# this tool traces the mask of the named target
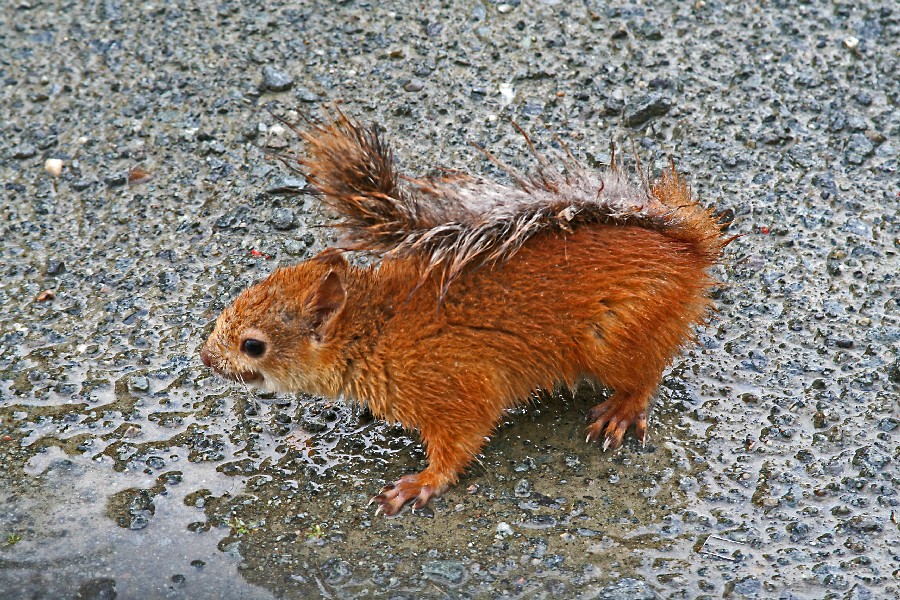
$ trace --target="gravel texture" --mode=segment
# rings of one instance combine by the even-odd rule
[[[545,1],[407,3],[401,2],[161,2],[10,0],[0,8],[0,515],[0,586],[6,598],[797,598],[862,599],[900,596],[900,310],[900,176],[900,9],[893,2],[575,2]],[[718,315],[664,377],[646,448],[631,441],[614,454],[583,444],[583,416],[598,392],[543,397],[508,416],[479,461],[445,497],[420,513],[377,519],[367,501],[384,483],[422,466],[424,455],[414,435],[379,423],[340,401],[256,393],[212,377],[196,356],[213,318],[241,289],[276,268],[329,246],[334,236],[316,200],[278,193],[304,183],[270,156],[297,144],[293,133],[272,116],[325,115],[338,101],[349,115],[384,125],[406,173],[433,174],[440,165],[503,179],[471,142],[524,169],[532,163],[510,117],[551,155],[563,143],[588,166],[608,161],[610,140],[635,151],[645,167],[656,171],[672,157],[700,200],[734,214],[734,241],[719,272]]]

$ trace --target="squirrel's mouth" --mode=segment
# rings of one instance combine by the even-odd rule
[[[246,384],[250,384],[260,386],[263,382],[264,378],[262,374],[256,371],[244,371],[240,372],[235,372],[221,373],[227,378],[239,383]]]
[[[261,372],[252,370],[237,371],[232,369],[227,361],[221,359],[217,353],[209,350],[209,340],[202,347],[200,351],[200,357],[203,364],[221,376],[236,382],[244,384],[250,384],[261,386],[264,380],[264,377]]]

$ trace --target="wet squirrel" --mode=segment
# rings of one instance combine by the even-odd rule
[[[615,163],[600,177],[568,157],[561,173],[535,152],[539,165],[528,177],[510,171],[514,187],[454,172],[436,178],[414,179],[398,174],[392,152],[374,126],[364,126],[340,113],[328,122],[313,123],[299,133],[306,144],[306,157],[297,159],[313,193],[338,214],[345,243],[298,264],[278,269],[261,282],[243,291],[219,317],[201,352],[202,362],[225,377],[275,391],[302,391],[331,398],[342,396],[367,405],[375,416],[420,431],[429,465],[418,474],[404,476],[372,498],[386,514],[394,514],[410,501],[416,509],[448,489],[480,451],[506,409],[526,401],[534,391],[593,379],[612,389],[611,397],[590,410],[587,441],[603,440],[603,449],[620,447],[626,430],[633,425],[638,439],[645,439],[652,395],[665,368],[710,310],[709,292],[715,282],[709,273],[728,241],[713,212],[698,205],[672,166],[653,182],[644,177],[627,177]],[[380,264],[365,269],[350,265],[341,253],[348,248],[380,255]]]

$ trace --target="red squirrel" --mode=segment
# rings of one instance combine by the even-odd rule
[[[280,268],[261,282],[243,291],[219,317],[201,352],[202,362],[224,377],[273,391],[305,392],[333,399],[340,396],[366,405],[375,416],[419,431],[429,462],[422,472],[404,476],[372,498],[382,512],[393,515],[409,502],[418,509],[447,490],[481,450],[506,409],[526,402],[533,392],[592,379],[611,389],[613,395],[590,410],[587,442],[602,441],[603,450],[619,447],[630,425],[642,443],[646,438],[651,399],[663,371],[711,311],[710,289],[716,282],[709,273],[728,242],[713,212],[698,205],[672,165],[653,183],[642,177],[628,178],[614,162],[601,177],[568,158],[562,173],[537,154],[540,166],[529,176],[512,173],[514,187],[453,172],[443,177],[416,179],[398,174],[392,152],[374,126],[364,126],[342,114],[299,132],[306,145],[306,156],[297,160],[313,193],[338,214],[345,242],[297,265]],[[342,250],[366,251],[382,258],[375,267],[349,265]]]

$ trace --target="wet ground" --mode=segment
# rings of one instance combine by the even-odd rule
[[[177,9],[164,2],[10,0],[0,10],[0,233],[0,584],[5,598],[541,598],[893,598],[900,594],[900,407],[900,258],[900,79],[900,11],[893,2],[778,3],[743,8],[724,2],[444,2],[434,6],[393,2],[195,2]],[[239,290],[283,264],[299,260],[334,240],[315,201],[268,193],[297,181],[266,153],[296,142],[267,111],[319,115],[339,100],[350,115],[384,124],[406,173],[429,174],[439,165],[502,178],[469,144],[474,141],[512,164],[527,163],[527,152],[508,120],[511,116],[546,150],[559,137],[587,165],[606,162],[610,139],[631,146],[655,170],[672,156],[702,202],[735,212],[733,233],[716,295],[719,314],[665,376],[646,448],[631,441],[614,454],[583,444],[583,416],[598,394],[540,398],[530,409],[511,412],[480,460],[446,496],[421,514],[377,519],[366,501],[385,483],[424,464],[415,435],[365,419],[343,401],[255,393],[209,375],[196,356],[213,317]]]

